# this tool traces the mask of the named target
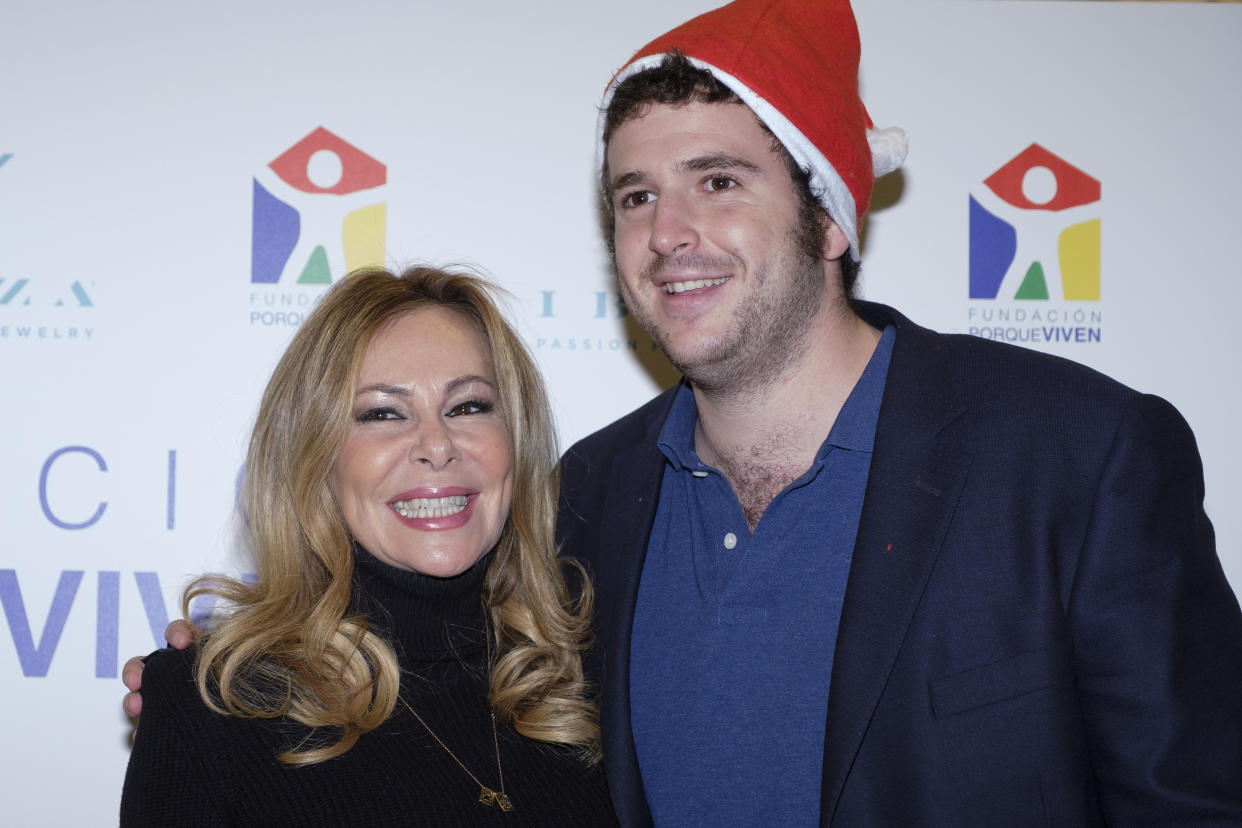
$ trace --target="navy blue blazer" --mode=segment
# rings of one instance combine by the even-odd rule
[[[1172,406],[1067,360],[980,339],[929,332],[882,305],[863,305],[863,316],[876,327],[898,327],[839,630],[829,696],[822,777],[821,824],[845,826],[947,826],[1242,825],[1242,614],[1217,558],[1212,527],[1204,512],[1201,464],[1191,430]],[[597,646],[592,670],[600,687],[605,763],[614,804],[624,825],[650,825],[630,724],[630,635],[638,586],[665,462],[655,443],[673,397],[668,391],[628,416],[575,444],[563,457],[559,534],[563,553],[584,561],[595,582]]]

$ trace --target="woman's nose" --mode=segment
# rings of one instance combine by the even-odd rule
[[[418,424],[416,436],[410,450],[410,462],[428,464],[432,469],[441,469],[457,458],[457,450],[452,434],[446,424],[438,418]]]

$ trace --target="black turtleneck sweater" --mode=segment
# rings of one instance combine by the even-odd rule
[[[508,812],[478,802],[479,788],[400,702],[385,724],[363,735],[345,755],[307,767],[287,767],[275,755],[311,732],[288,720],[245,719],[215,714],[205,706],[193,681],[193,651],[160,650],[148,657],[143,675],[143,711],[127,770],[121,806],[121,825],[143,826],[293,825],[564,826],[616,825],[601,768],[590,769],[561,749],[522,737],[509,726],[497,724],[504,788],[515,808]],[[491,789],[501,789],[488,702],[484,611],[479,598],[487,558],[459,577],[441,580],[393,568],[359,549],[355,577],[355,604],[394,645],[402,668],[401,694],[477,779]]]

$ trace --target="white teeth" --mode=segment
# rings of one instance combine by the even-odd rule
[[[719,285],[727,281],[728,277],[724,277],[713,279],[706,279],[678,282],[670,282],[663,285],[666,292],[670,294],[675,294],[690,290]]]
[[[406,519],[437,518],[449,516],[463,511],[467,504],[468,498],[462,495],[439,498],[420,498],[403,501],[394,501],[389,505]]]

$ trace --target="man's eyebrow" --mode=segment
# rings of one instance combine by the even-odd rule
[[[680,162],[675,166],[678,171],[744,170],[750,172],[758,172],[760,169],[758,165],[746,159],[723,153],[697,156]]]
[[[618,176],[611,182],[611,187],[614,192],[621,189],[645,182],[648,178],[644,173],[637,171],[631,171]]]
[[[699,172],[717,170],[723,171],[738,170],[750,172],[760,172],[760,166],[746,159],[724,153],[714,153],[694,157],[677,163],[674,168],[678,172]],[[612,192],[648,182],[648,176],[640,171],[629,171],[618,176],[611,182]]]

